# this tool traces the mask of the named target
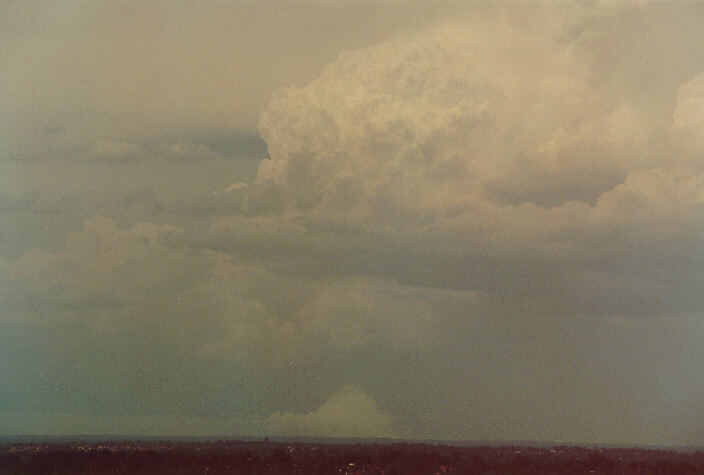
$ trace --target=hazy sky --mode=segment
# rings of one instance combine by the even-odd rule
[[[2,2],[0,21],[0,337],[0,434],[319,435],[488,440],[544,440],[585,443],[704,444],[704,19],[704,4],[679,2],[588,3],[284,2],[16,2]]]

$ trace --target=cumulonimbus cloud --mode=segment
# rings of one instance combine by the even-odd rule
[[[630,308],[616,292],[602,287],[586,309],[564,293],[588,284],[595,272],[609,278],[649,280],[648,285],[628,284],[626,302],[654,301],[658,298],[642,289],[661,288],[664,294],[679,284],[682,308],[697,304],[699,295],[686,274],[675,268],[667,283],[651,272],[662,265],[659,255],[703,257],[698,245],[693,250],[702,216],[702,165],[693,152],[701,147],[686,129],[694,124],[701,89],[695,79],[682,87],[674,117],[647,118],[641,106],[598,89],[590,79],[590,57],[578,41],[588,30],[575,37],[558,28],[540,28],[484,19],[442,24],[410,37],[397,38],[369,48],[344,53],[307,86],[279,90],[262,118],[259,127],[271,155],[260,163],[256,182],[249,188],[238,187],[231,200],[240,213],[216,219],[204,246],[226,249],[254,249],[260,242],[259,258],[304,255],[327,263],[327,272],[340,272],[333,262],[340,254],[360,256],[349,272],[378,273],[427,285],[475,289],[506,296],[505,288],[523,288],[519,295],[574,301],[576,312],[642,312],[641,305]],[[404,262],[436,261],[452,255],[456,264],[416,277]],[[644,273],[637,277],[615,270],[618,261],[627,269],[635,259]],[[503,274],[503,282],[496,282],[496,269],[508,267],[522,270]],[[379,266],[364,260],[367,255],[378,256]]]

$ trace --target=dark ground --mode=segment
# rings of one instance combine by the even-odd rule
[[[103,474],[337,474],[393,474],[536,473],[615,473],[671,473],[675,474],[704,473],[704,452],[624,448],[591,448],[567,446],[541,447],[498,446],[484,447],[467,447],[413,443],[350,443],[344,444],[299,442],[237,441],[81,441],[5,442],[0,445],[0,475]]]

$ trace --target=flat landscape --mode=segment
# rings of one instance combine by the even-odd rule
[[[79,441],[5,442],[0,447],[0,473],[9,475],[54,474],[284,474],[380,474],[505,473],[701,473],[704,469],[704,451],[564,446],[460,446],[412,443],[330,443],[221,440],[213,441],[124,440],[102,441],[84,439]]]

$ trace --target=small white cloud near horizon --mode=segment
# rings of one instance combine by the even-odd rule
[[[300,436],[357,437],[396,437],[395,423],[391,415],[378,408],[375,400],[361,389],[353,386],[347,385],[339,392],[331,397],[315,410],[308,413],[273,413],[264,422],[265,431],[277,435]]]

